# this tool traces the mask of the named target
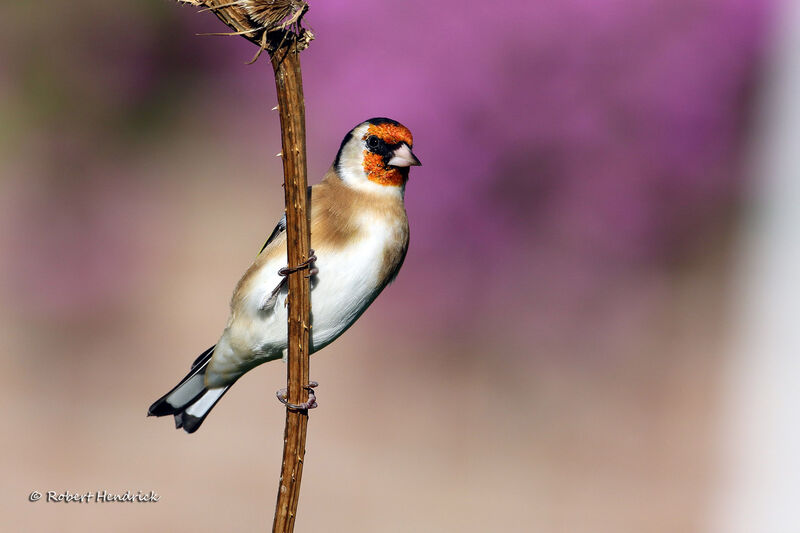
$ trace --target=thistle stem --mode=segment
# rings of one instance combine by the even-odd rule
[[[294,39],[286,39],[285,44],[271,54],[276,84],[281,127],[287,225],[288,265],[298,265],[309,259],[310,237],[307,198],[307,181],[304,100],[299,55]],[[299,404],[308,400],[308,392],[305,388],[309,382],[310,290],[310,281],[302,270],[288,274],[288,354],[287,377],[288,403]],[[287,408],[282,465],[272,532],[291,532],[294,528],[304,461],[308,413]]]

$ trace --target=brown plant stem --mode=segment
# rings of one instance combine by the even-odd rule
[[[307,179],[304,99],[298,48],[293,39],[288,39],[270,55],[275,75],[281,126],[287,230],[288,265],[299,265],[308,259],[310,244],[309,213],[307,203]],[[299,404],[308,400],[308,392],[305,388],[309,382],[310,290],[310,282],[305,269],[288,274],[288,356],[287,375],[288,403]],[[291,532],[294,528],[304,461],[308,413],[287,407],[282,465],[272,532]]]
[[[234,31],[221,35],[240,35],[257,45],[259,49],[251,63],[256,61],[264,49],[269,52],[275,76],[280,117],[286,213],[287,259],[289,268],[304,265],[309,257],[310,239],[310,224],[308,206],[304,99],[299,54],[314,38],[313,33],[302,27],[301,20],[309,5],[303,0],[179,0],[211,11]],[[310,316],[310,282],[306,270],[288,268],[288,332],[287,403],[297,405],[308,401]],[[281,474],[272,532],[288,533],[293,531],[296,516],[305,451],[308,414],[306,410],[299,410],[287,406]]]

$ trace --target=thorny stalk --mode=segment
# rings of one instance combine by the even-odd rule
[[[301,0],[179,0],[214,12],[233,32],[219,35],[239,35],[258,45],[259,49],[251,61],[255,62],[264,50],[269,53],[275,76],[280,117],[287,229],[287,252],[289,266],[301,265],[308,260],[310,244],[309,215],[307,203],[307,177],[304,99],[299,54],[314,38],[313,34],[301,26],[302,18],[308,9],[308,4]],[[288,356],[287,375],[288,403],[297,405],[307,401],[309,378],[310,296],[310,282],[305,270],[288,269]],[[292,532],[295,524],[303,466],[308,418],[307,410],[287,408],[281,473],[272,532],[285,533]]]

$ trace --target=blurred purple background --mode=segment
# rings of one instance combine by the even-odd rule
[[[728,264],[746,176],[742,162],[777,3],[754,0],[594,1],[476,3],[313,1],[306,20],[318,38],[302,56],[308,124],[309,182],[319,181],[348,129],[370,116],[390,116],[411,128],[423,167],[413,170],[406,196],[412,235],[407,261],[398,279],[352,331],[312,361],[312,375],[322,381],[320,411],[313,413],[298,530],[349,531],[697,531],[706,492],[713,382],[725,317]],[[85,1],[5,5],[0,36],[0,323],[7,376],[3,403],[10,412],[4,499],[27,530],[80,530],[90,523],[118,531],[254,529],[270,522],[283,414],[271,397],[283,378],[280,364],[254,373],[229,395],[195,437],[180,435],[165,421],[144,420],[145,409],[218,334],[225,321],[229,293],[282,211],[279,129],[271,70],[266,60],[245,67],[255,49],[244,39],[194,36],[225,29],[213,15],[165,1],[119,3]],[[158,490],[163,501],[117,509],[20,503],[37,486],[49,490]]]

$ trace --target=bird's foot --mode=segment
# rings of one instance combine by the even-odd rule
[[[309,385],[303,388],[308,391],[308,399],[306,402],[299,404],[293,404],[288,402],[288,393],[286,388],[279,389],[276,393],[278,400],[292,410],[305,411],[318,407],[315,394],[314,388],[318,386],[318,383],[314,381],[309,381]]]
[[[284,277],[294,272],[297,272],[304,269],[309,269],[309,274],[305,277],[310,278],[319,272],[315,265],[317,258],[313,249],[309,249],[309,258],[298,265],[293,267],[288,266],[280,269],[277,274]]]

